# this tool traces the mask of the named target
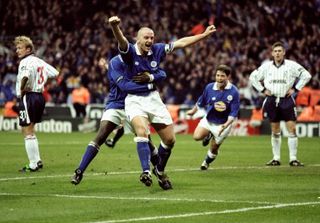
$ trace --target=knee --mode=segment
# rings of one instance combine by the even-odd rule
[[[139,137],[143,137],[148,138],[148,133],[147,129],[143,126],[136,126],[134,127],[136,135]]]
[[[280,138],[281,136],[281,132],[280,131],[278,132],[272,132],[272,137],[276,138]]]
[[[170,148],[170,149],[173,148],[176,141],[175,137],[173,136],[171,137],[170,137],[162,141],[161,143],[165,145],[165,147]]]
[[[195,141],[199,141],[203,139],[204,138],[198,135],[194,134],[193,137],[193,138]]]
[[[22,132],[25,137],[31,135],[35,135],[35,133],[34,128],[33,128],[29,126],[28,127],[24,127],[22,128]]]
[[[296,132],[289,132],[288,137],[289,138],[296,138],[298,136],[294,133]]]
[[[290,127],[292,128],[288,128],[289,135],[296,135],[296,131],[295,127]]]
[[[174,137],[170,139],[166,142],[166,144],[171,146],[172,147],[173,147],[176,141]]]
[[[100,126],[100,127],[96,136],[93,141],[100,146],[103,144],[110,134],[112,132],[113,128],[108,129],[107,126],[108,125],[103,125],[105,126]]]

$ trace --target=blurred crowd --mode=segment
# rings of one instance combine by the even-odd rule
[[[287,49],[286,57],[294,60],[301,64],[312,74],[313,78],[308,87],[319,90],[320,63],[320,0],[263,0],[254,1],[246,0],[186,0],[182,1],[162,0],[124,0],[120,1],[112,0],[88,0],[84,1],[62,0],[45,1],[41,0],[22,0],[18,1],[0,0],[0,106],[15,97],[15,81],[17,72],[18,62],[12,41],[16,35],[27,35],[33,39],[36,49],[36,55],[59,69],[60,75],[58,79],[50,82],[46,87],[45,95],[48,102],[57,103],[72,103],[72,91],[82,86],[89,90],[90,98],[90,103],[104,103],[108,95],[108,82],[105,75],[107,67],[103,67],[98,63],[102,57],[108,60],[117,54],[117,45],[110,29],[104,20],[113,15],[119,16],[122,20],[121,26],[130,42],[133,42],[140,26],[150,26],[155,32],[157,42],[169,42],[185,36],[201,33],[208,24],[216,24],[217,32],[206,40],[184,50],[180,50],[168,56],[163,66],[167,73],[167,78],[159,87],[164,102],[168,104],[180,104],[193,105],[206,84],[213,80],[215,68],[218,64],[227,64],[233,68],[232,81],[240,90],[242,105],[255,105],[260,103],[259,94],[253,89],[248,80],[251,72],[265,60],[270,58],[270,46],[276,41],[283,40]]]

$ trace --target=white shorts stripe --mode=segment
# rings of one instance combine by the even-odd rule
[[[27,97],[27,95],[24,95],[23,98],[23,102],[25,110],[26,119],[26,123],[29,124],[30,123],[30,119],[28,111],[28,107],[26,99]]]

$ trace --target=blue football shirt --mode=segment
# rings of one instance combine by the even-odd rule
[[[125,51],[120,51],[121,56],[124,62],[128,67],[128,79],[130,79],[135,75],[138,73],[146,71],[150,72],[152,74],[159,72],[160,68],[160,64],[164,59],[167,53],[172,51],[172,49],[173,45],[171,44],[157,43],[152,45],[150,50],[147,56],[142,56],[138,49],[137,45],[129,43],[128,45],[128,49],[124,52]],[[142,93],[137,92],[133,93],[132,94],[142,95],[140,94]],[[157,82],[158,81],[155,76],[155,82]]]
[[[154,85],[150,85],[150,83],[136,83],[132,81],[132,80],[128,78],[130,72],[128,71],[129,67],[124,63],[120,55],[118,55],[110,60],[109,64],[109,68],[107,73],[107,77],[109,81],[109,93],[108,100],[106,104],[105,109],[111,109],[109,108],[118,109],[124,109],[124,100],[128,93],[139,93],[141,94],[155,90]],[[166,73],[162,69],[158,69],[157,71],[153,73],[154,77],[153,83],[154,82],[160,81],[166,78]]]
[[[228,116],[237,117],[239,112],[240,106],[240,102],[238,88],[229,82],[228,83],[224,90],[218,90],[215,82],[208,84],[202,94],[199,98],[197,102],[197,107],[205,108],[207,113],[206,117],[209,122],[217,124],[222,124],[226,122],[228,118]]]

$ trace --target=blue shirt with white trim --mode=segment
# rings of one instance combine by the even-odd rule
[[[130,79],[135,75],[138,73],[142,72],[147,71],[153,74],[159,70],[160,63],[164,60],[166,54],[171,52],[173,48],[173,44],[156,43],[151,46],[151,50],[149,52],[147,56],[142,56],[138,49],[137,45],[135,44],[128,43],[128,48],[125,52],[121,51],[120,52],[122,58],[125,64],[126,63],[128,67],[128,79]],[[137,91],[131,94],[142,95],[144,95]],[[155,76],[155,82],[157,82],[158,81]]]
[[[105,109],[124,109],[124,100],[128,93],[141,93],[139,94],[147,93],[155,89],[154,82],[160,81],[166,78],[166,73],[162,69],[158,69],[157,71],[153,73],[154,79],[152,83],[136,83],[132,81],[132,80],[128,78],[128,67],[123,61],[119,54],[110,60],[109,64],[109,68],[107,73],[107,77],[109,81],[109,95],[108,100],[106,104]],[[137,74],[130,76],[131,78]]]
[[[229,82],[228,83],[224,90],[219,90],[217,87],[217,83],[213,82],[208,84],[202,94],[199,98],[197,102],[197,107],[205,108],[207,113],[206,117],[209,122],[216,124],[223,124],[227,121],[229,116],[236,118],[238,115],[240,107],[240,102],[239,93],[237,87]]]

